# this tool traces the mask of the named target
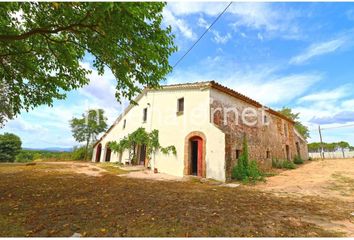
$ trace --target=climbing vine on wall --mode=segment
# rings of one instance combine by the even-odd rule
[[[109,147],[110,147],[112,151],[116,152],[121,153],[125,150],[128,150],[134,148],[139,145],[146,145],[146,157],[150,160],[153,153],[160,151],[164,154],[169,154],[171,153],[175,155],[177,154],[175,146],[171,145],[172,146],[162,147],[159,142],[159,131],[155,129],[149,133],[142,127],[129,134],[118,142],[117,141],[113,141],[109,143]],[[135,159],[134,155],[131,159]]]

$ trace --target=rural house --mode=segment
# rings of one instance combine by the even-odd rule
[[[137,104],[128,106],[115,122],[94,146],[93,161],[98,162],[110,161],[128,164],[132,162],[132,155],[137,156],[137,163],[160,172],[178,176],[192,175],[224,181],[231,179],[231,171],[242,151],[243,137],[247,138],[249,149],[249,158],[258,161],[262,167],[271,167],[272,159],[286,159],[291,160],[297,155],[304,159],[308,159],[307,142],[294,128],[294,122],[276,111],[265,107],[259,103],[233,90],[213,81],[170,85],[163,86],[159,89],[153,89],[145,88],[135,100]],[[162,146],[174,145],[176,149],[176,155],[157,152],[151,156],[150,160],[146,160],[146,146],[137,146],[129,151],[124,151],[120,154],[111,151],[108,144],[112,141],[117,141],[141,127],[150,132],[155,129],[159,131],[159,141]]]

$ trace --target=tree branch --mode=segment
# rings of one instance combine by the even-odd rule
[[[80,23],[75,23],[77,24],[73,24],[66,26],[58,27],[53,29],[47,28],[36,28],[34,29],[19,35],[0,35],[0,41],[9,41],[22,40],[28,38],[33,35],[40,34],[49,34],[58,33],[64,31],[78,32],[77,31],[76,27],[88,28],[96,32],[97,32],[94,28],[98,25],[87,25]]]

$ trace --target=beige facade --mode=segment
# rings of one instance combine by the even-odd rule
[[[250,149],[250,157],[259,161],[265,165],[269,164],[269,160],[273,157],[281,158],[292,157],[299,153],[304,158],[308,158],[307,144],[294,130],[294,123],[283,116],[272,110],[266,110],[267,118],[269,122],[267,126],[259,124],[249,127],[243,123],[241,118],[237,125],[232,113],[236,109],[241,112],[245,107],[260,108],[260,104],[214,82],[203,82],[190,84],[168,85],[158,90],[146,89],[134,100],[139,104],[129,106],[113,125],[94,146],[93,161],[103,161],[108,160],[113,162],[130,163],[130,155],[128,150],[120,154],[110,152],[107,144],[111,141],[118,141],[128,134],[143,126],[148,133],[155,129],[159,130],[159,141],[162,146],[175,145],[178,155],[166,155],[158,152],[151,156],[149,167],[163,173],[179,176],[193,174],[222,181],[229,179],[231,168],[236,161],[236,151],[241,148],[243,134],[246,134]],[[178,112],[178,104],[182,98],[183,110]],[[286,136],[281,130],[286,125]],[[147,117],[144,122],[144,111]],[[143,148],[137,147],[137,151]]]

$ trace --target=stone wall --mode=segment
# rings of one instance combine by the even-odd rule
[[[212,96],[210,105],[211,121],[213,123],[225,133],[225,169],[226,179],[230,179],[233,166],[237,164],[237,153],[241,153],[242,149],[243,137],[246,136],[248,142],[249,152],[249,159],[258,161],[261,168],[270,168],[272,163],[272,158],[283,159],[287,159],[286,146],[288,146],[289,152],[289,159],[293,159],[297,153],[296,142],[299,142],[300,150],[301,154],[307,158],[307,144],[296,135],[294,131],[294,124],[278,116],[266,111],[263,112],[251,105],[240,100],[214,90]],[[252,116],[243,118],[247,121],[250,122],[257,120],[257,124],[250,126],[243,121],[241,114],[244,109],[249,107],[257,109],[257,117]]]

